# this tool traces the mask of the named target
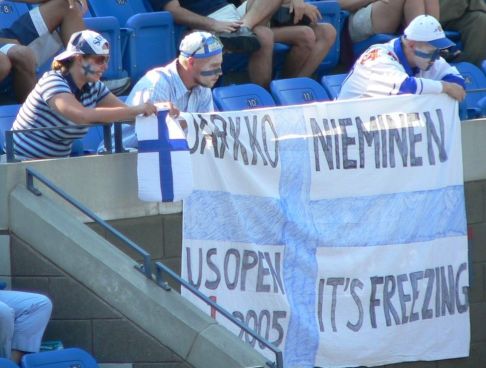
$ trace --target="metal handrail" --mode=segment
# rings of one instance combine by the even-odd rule
[[[120,232],[114,228],[81,203],[58,187],[48,179],[31,167],[26,167],[26,185],[28,190],[38,197],[43,194],[34,186],[34,177],[50,189],[90,218],[103,228],[119,239],[132,249],[143,257],[143,265],[135,267],[148,278],[167,291],[171,290],[170,286],[164,280],[163,275],[167,274],[179,284],[185,287],[193,294],[216,310],[231,322],[239,327],[249,334],[275,354],[276,361],[265,363],[272,368],[283,368],[283,356],[282,351],[245,324],[237,319],[229,312],[221,306],[209,298],[169,268],[160,262],[155,262],[156,273],[155,281],[152,276],[152,267],[150,254],[138,245],[126,237]]]
[[[143,266],[136,266],[136,268],[143,273],[147,278],[152,279],[152,273],[151,269],[152,267],[150,254],[138,245],[129,239],[81,203],[58,187],[48,179],[30,167],[26,167],[26,185],[28,190],[37,196],[41,196],[42,194],[34,185],[34,177],[37,179],[50,189],[90,218],[103,228],[125,243],[129,248],[142,256],[143,260]]]
[[[111,126],[114,125],[114,142],[115,148],[114,153],[126,152],[123,146],[121,124],[128,122],[124,121],[120,122],[115,122],[106,124],[102,123],[89,124],[88,127],[98,126],[102,126],[103,130],[103,139],[107,155],[114,152],[111,151],[113,147],[112,142]],[[27,133],[39,131],[53,131],[55,130],[83,128],[83,126],[64,126],[60,127],[47,127],[11,130],[12,129],[4,131],[7,162],[17,162],[14,153],[14,140],[13,138],[14,134],[23,133]]]
[[[183,286],[201,300],[216,310],[231,322],[239,327],[249,334],[275,354],[276,360],[275,362],[267,362],[267,366],[275,368],[283,368],[283,356],[282,351],[245,324],[238,320],[228,311],[205,295],[191,284],[182,278],[176,273],[161,262],[155,262],[156,274],[156,283],[167,291],[170,291],[170,287],[164,279],[163,275],[164,273],[168,275],[178,283]]]

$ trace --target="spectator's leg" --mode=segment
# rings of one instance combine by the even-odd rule
[[[486,48],[484,45],[484,36],[486,33],[486,13],[479,11],[474,11],[470,12],[468,11],[460,18],[444,24],[444,28],[459,31],[461,34],[461,39],[463,46],[463,50],[459,56],[453,60],[455,62],[466,61],[475,64],[480,67],[482,61],[486,59]]]
[[[8,57],[4,54],[0,52],[0,81],[1,81],[7,77],[11,70],[12,66],[10,61]]]
[[[379,1],[372,3],[372,13],[371,15],[373,30],[374,33],[396,33],[398,28],[402,24],[403,20],[404,12],[404,5],[407,0],[394,0],[387,2]]]
[[[0,357],[5,358],[11,358],[11,346],[14,330],[14,310],[4,303],[0,301],[0,353]],[[2,293],[6,293],[6,291],[0,291],[0,299],[1,301]]]
[[[334,42],[336,37],[336,31],[332,25],[322,23],[312,27],[302,26],[297,26],[274,28],[275,42],[281,42],[293,45],[291,50],[286,58],[285,64],[283,68],[283,76],[288,77],[296,77],[311,76],[327,54]]]
[[[34,52],[29,47],[18,45],[8,50],[8,57],[12,65],[13,77],[13,85],[17,100],[21,103],[24,102],[31,90],[35,87],[36,81],[36,58]]]
[[[60,35],[62,40],[65,45],[67,44],[71,35],[75,32],[82,30],[86,28],[83,19],[83,15],[86,9],[82,8],[76,0],[73,9],[69,8],[69,2],[65,0],[50,0],[40,5],[40,11],[49,31],[52,32],[60,26]]]
[[[245,15],[242,19],[243,25],[252,29],[257,25],[265,25],[278,8],[282,5],[282,0],[248,0],[247,5],[247,9]]]
[[[12,341],[12,358],[16,357],[20,359],[24,352],[38,352],[41,344],[41,340],[50,317],[52,310],[52,304],[49,298],[43,295],[39,294],[22,292],[10,291],[10,299],[4,302],[15,310],[15,316],[14,333]]]
[[[257,36],[261,46],[260,49],[252,53],[250,57],[248,67],[250,79],[253,82],[267,88],[272,78],[272,68],[273,46],[274,43],[273,38],[273,33],[270,28],[263,26],[256,26],[253,30]]]
[[[404,17],[403,21],[405,26],[409,24],[415,17],[425,14],[433,16],[439,21],[440,9],[438,0],[406,0],[404,4]]]

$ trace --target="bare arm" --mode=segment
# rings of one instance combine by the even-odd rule
[[[134,106],[128,106],[121,102],[112,94],[107,95],[99,104],[99,107],[91,108],[87,108],[80,104],[71,93],[61,93],[52,97],[48,102],[49,106],[66,118],[77,124],[84,125],[88,125],[92,123],[108,123],[116,121],[129,121],[134,120],[137,115],[142,114],[147,116],[157,111],[155,106],[149,102]]]
[[[171,12],[175,22],[181,24],[185,25],[193,29],[200,29],[213,32],[232,32],[236,30],[240,27],[242,22],[238,21],[232,22],[228,22],[218,21],[208,17],[199,15],[181,6],[178,0],[172,0],[165,6],[164,10]]]

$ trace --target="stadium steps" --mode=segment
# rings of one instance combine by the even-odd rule
[[[193,367],[246,367],[265,366],[266,359],[230,332],[218,324],[176,292],[164,290],[135,269],[137,263],[124,253],[88,227],[62,204],[46,195],[37,196],[32,193],[22,184],[17,184],[10,193],[8,210],[9,226],[11,234],[25,244],[32,251],[47,259],[64,274],[70,275],[74,283],[78,283],[111,307],[114,313],[129,321],[160,344],[165,346],[187,364]],[[64,308],[55,304],[55,308]]]

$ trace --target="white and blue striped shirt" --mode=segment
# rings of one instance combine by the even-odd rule
[[[61,93],[72,93],[79,102],[86,108],[93,108],[100,101],[110,93],[108,89],[102,82],[88,83],[81,89],[77,88],[70,75],[64,75],[59,71],[49,71],[42,76],[22,106],[14,122],[12,130],[17,130],[48,127],[68,127],[63,129],[22,133],[14,133],[14,150],[16,155],[33,158],[66,157],[70,155],[73,140],[81,138],[87,133],[89,126],[76,124],[55,111],[48,105],[48,101],[54,96]]]
[[[189,91],[181,79],[177,70],[177,59],[165,66],[154,68],[146,73],[136,84],[131,91],[126,100],[126,104],[131,106],[140,104],[149,101],[154,103],[161,102],[172,102],[180,111],[187,112],[210,112],[214,111],[214,107],[211,89],[203,86],[196,86]],[[123,144],[125,148],[138,148],[138,143],[134,124],[124,124],[122,128]],[[102,141],[98,151],[105,149]]]

